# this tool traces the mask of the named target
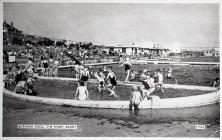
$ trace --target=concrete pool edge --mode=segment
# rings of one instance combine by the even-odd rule
[[[220,65],[220,62],[181,62],[177,61],[179,62],[169,61],[156,61],[152,60],[154,61],[146,60],[134,60],[133,59],[132,64],[163,64],[178,65]],[[92,66],[105,65],[116,64],[123,63],[123,61],[117,61],[115,62],[109,62],[95,63],[91,63],[85,64],[83,65]],[[76,65],[66,65],[62,66],[57,67],[59,68],[69,68],[74,66]],[[39,67],[36,69],[44,69],[40,67]]]
[[[31,96],[20,94],[16,94],[15,92],[5,89],[3,89],[4,96],[5,95],[20,100],[39,103],[46,104],[63,106],[67,106],[91,108],[115,109],[128,109],[129,107],[129,101],[100,101],[96,100],[80,101],[72,99],[66,99],[50,98],[35,96]],[[217,103],[220,101],[220,95],[219,90],[213,92],[201,95],[183,97],[173,98],[162,99],[150,100],[146,100],[142,102],[139,106],[139,108],[143,109],[160,108],[176,108],[193,107],[207,105]]]

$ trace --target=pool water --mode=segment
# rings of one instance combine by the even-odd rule
[[[161,73],[163,73],[164,79],[164,83],[170,84],[174,84],[175,82],[174,78],[177,79],[177,83],[179,84],[188,85],[210,86],[212,86],[213,82],[215,78],[219,77],[220,73],[219,69],[215,68],[214,69],[214,65],[208,65],[210,66],[204,65],[187,65],[183,66],[163,64],[153,65],[155,64],[133,64],[132,70],[134,70],[140,73],[141,73],[143,69],[147,69],[150,73],[154,73],[154,71],[158,69],[165,70]],[[117,67],[121,64],[114,64],[110,65],[105,65],[107,67],[111,65],[117,77],[117,80],[122,81],[124,81],[126,76],[126,71],[125,73],[124,67]],[[74,77],[74,73],[72,69],[70,68],[62,68],[64,69],[59,69],[58,74],[58,76],[63,77]],[[167,70],[170,65],[173,71],[172,73],[173,79],[168,79],[166,78]],[[102,68],[104,65],[99,65],[101,66],[94,66],[90,67],[90,72],[93,72],[98,71],[98,68]],[[139,81],[139,75],[136,75],[135,79],[130,81]],[[213,70],[205,70],[207,67],[207,69],[211,69]],[[184,73],[188,73],[187,77]]]
[[[34,84],[34,90],[38,92],[38,96],[45,97],[55,98],[68,99],[74,99],[75,94],[77,87],[77,82],[73,81],[55,80],[49,80],[37,79]],[[109,94],[110,94],[108,90],[103,91],[103,93],[98,93],[97,84],[89,83],[88,84],[87,88],[89,92],[89,98],[92,100],[129,100],[129,96],[131,91],[131,87],[130,86],[118,85],[117,86],[115,90],[117,94],[120,96],[116,98],[114,97],[110,97]],[[170,98],[181,97],[197,95],[208,93],[210,92],[208,91],[192,90],[176,89],[168,88],[164,88],[165,92],[163,94],[161,91],[157,90],[153,93],[150,95],[156,95],[160,97],[161,98]]]

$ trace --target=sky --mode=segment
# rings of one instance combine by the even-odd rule
[[[30,34],[62,39],[68,39],[76,41],[89,41],[95,44],[103,44],[107,45],[111,44],[120,45],[118,44],[126,45],[130,45],[134,42],[147,42],[145,41],[172,43],[179,43],[183,48],[202,47],[219,47],[219,4],[172,4],[130,3],[49,3],[9,3],[3,2],[3,17],[9,24],[12,20],[14,22],[14,26],[23,31]]]

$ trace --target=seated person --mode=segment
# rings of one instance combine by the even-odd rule
[[[29,77],[26,82],[26,89],[27,87],[25,94],[27,95],[31,95],[36,96],[37,94],[35,90],[34,92],[33,85],[35,83],[32,83],[36,80],[32,77]]]
[[[7,87],[13,83],[14,83],[15,79],[14,81],[14,75],[12,69],[13,68],[9,68],[6,76],[5,77],[4,81],[5,83],[6,88]]]
[[[15,92],[19,94],[26,94],[27,86],[27,82],[26,84],[27,78],[27,72],[22,72],[22,75],[21,73],[20,78],[15,88]]]

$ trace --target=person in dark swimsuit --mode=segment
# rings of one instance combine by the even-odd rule
[[[121,66],[125,65],[125,70],[127,74],[125,81],[125,82],[129,82],[130,70],[132,67],[132,65],[128,57],[127,57],[125,62],[121,65],[118,67],[123,67]]]
[[[85,67],[83,67],[80,71],[80,80],[84,82],[87,87],[87,82],[90,77],[90,76],[89,72],[88,67],[83,68]]]
[[[48,60],[47,62],[46,57],[43,61],[43,67],[44,69],[43,76],[47,76],[48,74]]]
[[[96,72],[94,73],[94,77],[96,77],[98,82],[98,90],[100,94],[103,88],[104,90],[105,88],[105,75],[103,73],[103,69],[101,68],[99,68],[99,72],[98,73]]]
[[[110,84],[108,84],[107,89],[108,90],[110,91],[110,95],[109,96],[119,97],[118,96],[118,94],[117,96],[114,90],[117,84],[116,77],[113,71],[112,72],[112,67],[110,67],[112,66],[108,67],[108,72],[109,72],[107,76],[107,81],[108,79]]]

